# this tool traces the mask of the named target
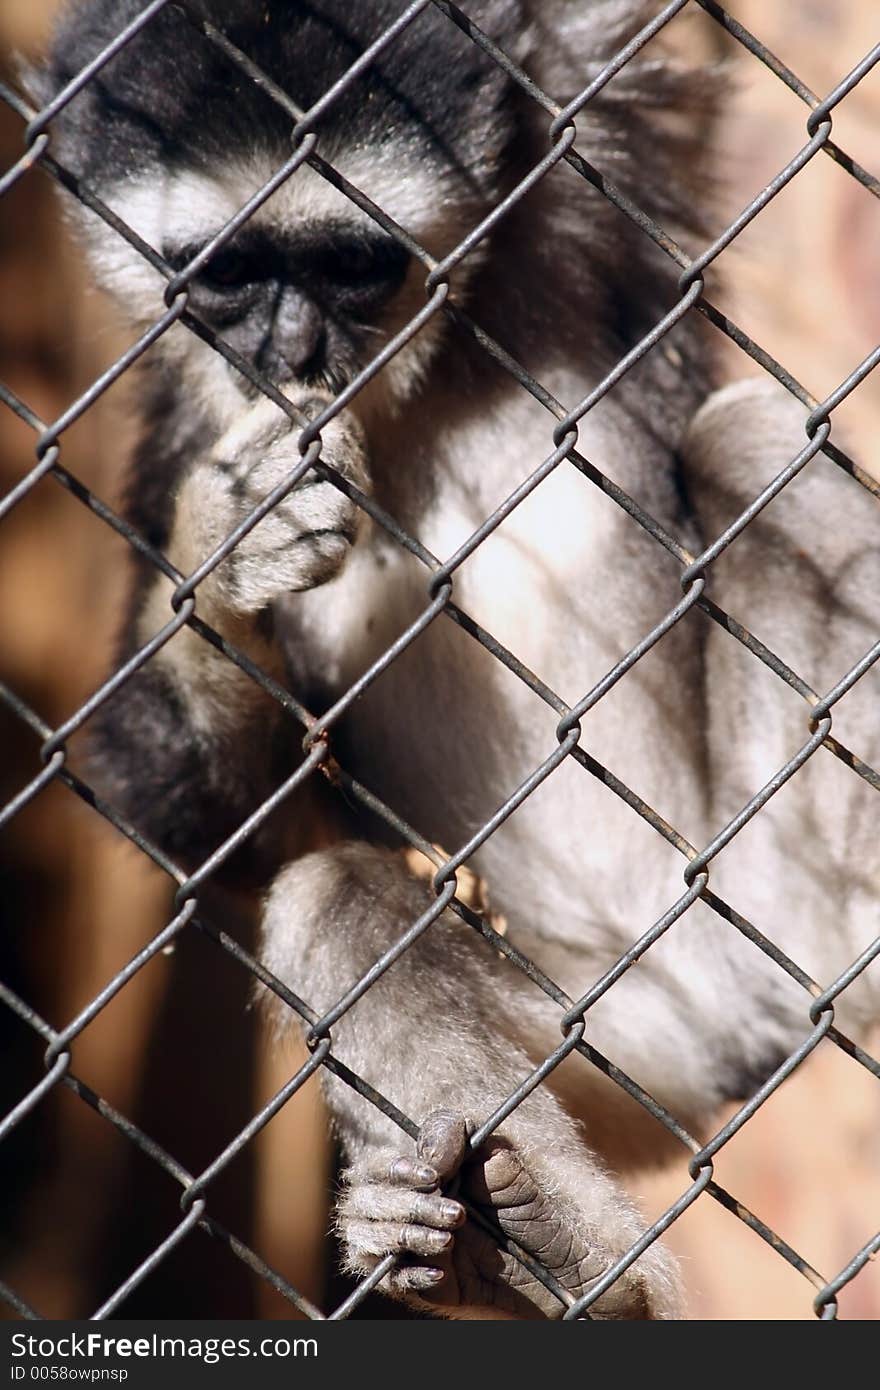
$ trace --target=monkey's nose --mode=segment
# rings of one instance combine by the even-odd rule
[[[297,378],[303,375],[306,369],[315,367],[323,346],[325,334],[324,316],[318,305],[306,295],[289,286],[285,291],[278,306],[272,338],[273,355],[281,372]]]

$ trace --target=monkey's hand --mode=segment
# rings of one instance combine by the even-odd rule
[[[282,490],[301,464],[298,442],[300,431],[269,399],[262,398],[239,417],[212,447],[197,455],[180,483],[167,554],[180,572],[190,576],[225,543],[274,489],[281,488],[277,501],[196,584],[196,614],[275,679],[284,679],[284,656],[261,615],[286,594],[322,584],[339,572],[358,534],[363,512],[345,493],[310,467],[286,491]],[[159,651],[151,664],[152,678],[169,682],[193,729],[215,736],[236,732],[237,747],[244,748],[237,735],[257,714],[274,723],[279,711],[255,683],[187,626]],[[357,420],[344,410],[321,430],[321,457],[343,477],[365,492],[369,487],[364,437]],[[138,620],[138,638],[148,641],[168,621],[173,584],[165,575],[157,575],[147,590]],[[330,398],[302,391],[289,397],[305,416],[316,417]],[[243,759],[248,784],[253,771]]]
[[[363,512],[339,488],[310,468],[253,528],[240,538],[233,550],[199,586],[200,607],[207,617],[219,616],[218,610],[243,616],[257,613],[286,593],[314,587],[332,578],[341,568],[362,524]],[[187,572],[198,565],[277,487],[285,483],[300,463],[297,428],[265,397],[235,422],[206,455],[197,460],[184,481],[178,501],[174,536],[185,540],[185,554],[171,556]],[[365,441],[356,419],[344,410],[322,429],[321,459],[361,490],[369,489]],[[315,418],[331,398],[309,390],[289,397],[306,417]]]
[[[387,1254],[397,1255],[398,1262],[379,1287],[413,1306],[454,1317],[559,1318],[565,1310],[556,1296],[466,1212],[465,1202],[540,1263],[574,1299],[584,1293],[617,1256],[583,1225],[571,1204],[546,1190],[514,1146],[500,1136],[490,1137],[476,1152],[470,1153],[465,1119],[449,1111],[435,1111],[423,1122],[415,1158],[385,1153],[381,1162],[347,1172],[337,1217],[350,1271],[365,1275]],[[655,1310],[651,1293],[636,1262],[590,1309],[591,1316],[612,1319],[650,1318],[664,1315]]]

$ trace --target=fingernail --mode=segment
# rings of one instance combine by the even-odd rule
[[[444,1220],[458,1224],[464,1220],[465,1216],[464,1208],[458,1202],[448,1199],[443,1199],[441,1206],[442,1216]]]

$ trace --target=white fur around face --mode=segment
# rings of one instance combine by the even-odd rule
[[[114,212],[156,252],[202,245],[219,231],[273,175],[278,167],[263,153],[246,163],[232,163],[214,176],[198,170],[152,171],[118,183],[103,193]],[[381,152],[358,152],[339,162],[339,171],[386,213],[424,243],[434,243],[446,228],[434,210],[446,202],[438,192],[436,177],[416,165],[409,166]],[[302,165],[250,217],[250,226],[281,230],[342,222],[358,227],[371,227],[375,222],[330,182],[307,165]],[[148,262],[104,223],[89,222],[88,232],[93,264],[102,285],[140,319],[162,312],[164,281]]]
[[[278,167],[264,151],[246,162],[231,162],[217,176],[194,169],[153,170],[114,185],[103,194],[110,207],[139,237],[161,255],[173,249],[198,248],[218,232],[274,174]],[[463,210],[453,219],[449,210],[455,203],[436,176],[394,146],[339,156],[335,168],[424,246],[441,255],[468,231],[471,220]],[[90,219],[85,228],[97,281],[118,302],[127,319],[145,328],[165,312],[165,279],[136,249],[104,223]],[[304,164],[253,213],[249,225],[279,232],[324,225],[375,226],[371,218],[313,168]],[[196,401],[222,429],[232,422],[245,399],[244,380],[222,357],[179,327],[164,335],[159,348],[173,371],[184,371]],[[409,394],[435,344],[439,326],[435,318],[383,373],[390,398],[400,399]],[[424,300],[421,284],[426,272],[414,261],[401,301],[406,305],[400,324],[419,311]]]

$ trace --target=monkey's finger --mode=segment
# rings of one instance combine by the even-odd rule
[[[453,1233],[412,1224],[363,1220],[347,1220],[342,1223],[342,1232],[348,1244],[350,1253],[357,1259],[366,1256],[381,1256],[406,1252],[425,1257],[438,1256],[447,1250],[453,1241]]]
[[[459,1168],[468,1150],[468,1130],[466,1120],[461,1114],[452,1111],[439,1109],[427,1115],[421,1126],[417,1148],[418,1159],[432,1166],[438,1173],[441,1182],[453,1176]]]
[[[393,1184],[423,1190],[434,1188],[439,1184],[440,1175],[434,1166],[403,1156],[395,1158],[376,1175],[378,1181],[388,1181]]]
[[[433,1266],[423,1265],[402,1265],[390,1272],[383,1284],[387,1284],[389,1291],[400,1295],[432,1289],[446,1278],[447,1271]]]
[[[465,1208],[457,1201],[437,1193],[428,1194],[401,1187],[369,1183],[362,1183],[350,1188],[344,1195],[342,1209],[345,1218],[372,1220],[396,1221],[403,1225],[422,1225],[442,1230],[452,1230],[462,1225],[466,1218]]]

